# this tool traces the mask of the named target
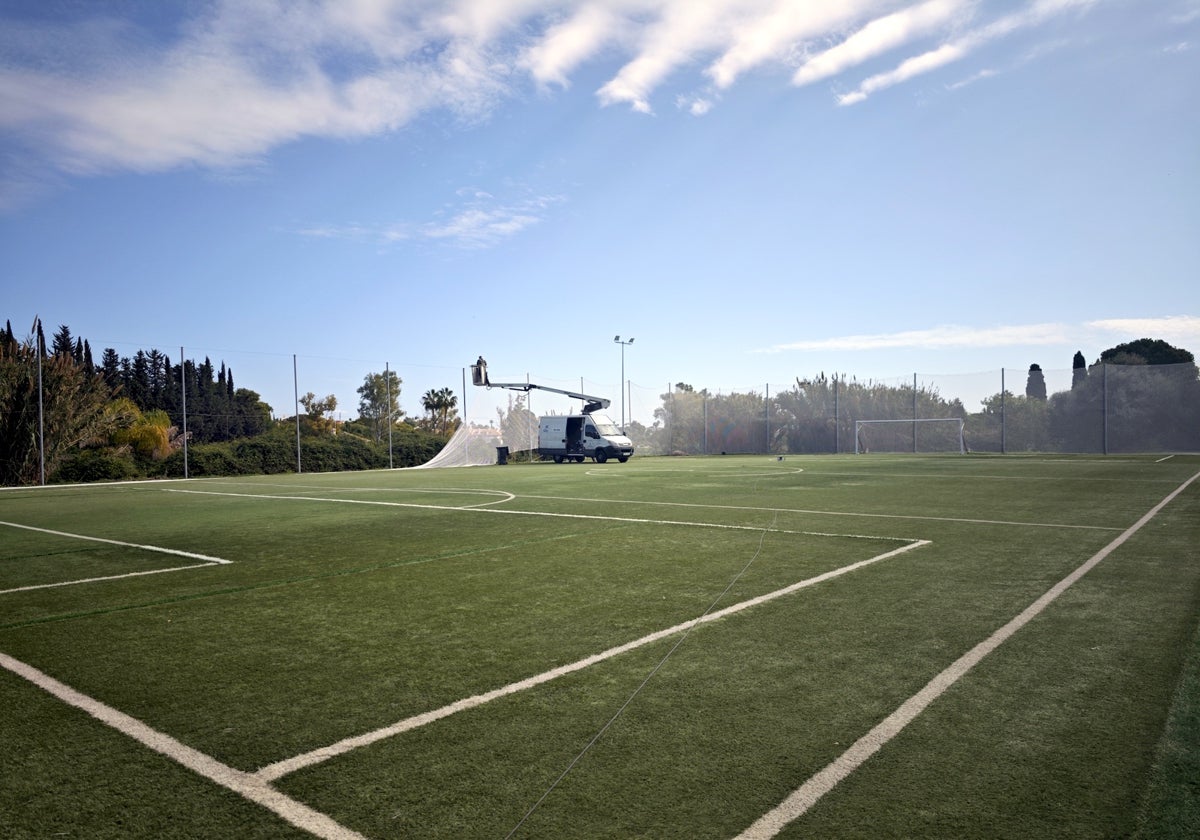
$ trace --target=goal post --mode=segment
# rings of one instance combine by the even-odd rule
[[[902,452],[921,453],[956,452],[960,454],[966,454],[964,431],[965,422],[961,417],[936,418],[855,420],[855,454],[887,452],[892,453]]]

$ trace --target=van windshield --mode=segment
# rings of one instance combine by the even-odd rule
[[[598,432],[602,436],[617,436],[623,434],[607,415],[599,413],[592,413],[590,417]]]

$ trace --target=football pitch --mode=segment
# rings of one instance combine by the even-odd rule
[[[1173,712],[1194,663],[1200,604],[1200,456],[875,456],[652,458],[602,465],[515,464],[474,468],[274,476],[0,490],[0,832],[6,837],[644,838],[1051,837],[1189,836],[1195,824],[1172,811]]]

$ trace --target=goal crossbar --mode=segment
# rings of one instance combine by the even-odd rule
[[[862,450],[860,446],[861,436],[861,430],[864,426],[873,425],[899,424],[912,425],[914,429],[913,442],[913,451],[916,452],[917,438],[915,431],[915,424],[922,423],[943,423],[956,424],[957,442],[960,455],[966,453],[964,430],[965,421],[961,418],[946,417],[942,418],[920,418],[859,420],[855,421],[855,454],[861,454]]]

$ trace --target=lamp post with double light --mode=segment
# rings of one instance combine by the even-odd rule
[[[614,336],[614,342],[621,345],[621,375],[620,386],[622,393],[622,398],[621,402],[622,408],[622,417],[621,424],[622,434],[625,430],[625,371],[624,360],[625,346],[633,343],[635,339],[631,337],[626,340],[622,340],[620,335]]]

